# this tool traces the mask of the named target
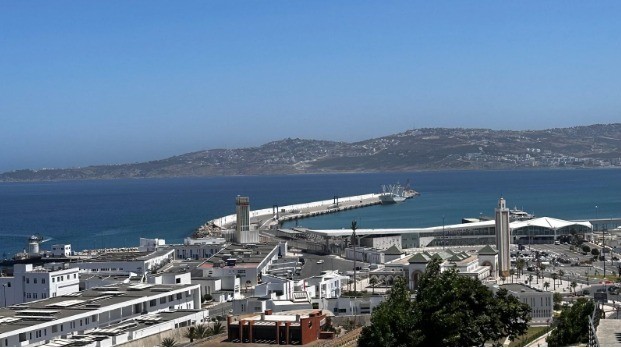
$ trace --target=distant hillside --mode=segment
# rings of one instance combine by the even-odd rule
[[[33,181],[163,177],[316,173],[458,169],[556,168],[621,167],[621,123],[605,125],[598,125],[530,131],[496,131],[488,129],[433,128],[409,130],[401,133],[353,143],[297,139],[286,139],[265,144],[259,147],[226,150],[216,149],[189,153],[161,160],[130,164],[93,166],[82,168],[34,170],[19,170],[0,174],[0,181]]]

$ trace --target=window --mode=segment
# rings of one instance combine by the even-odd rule
[[[11,282],[8,282],[7,287],[11,287]]]
[[[29,278],[26,278],[26,283],[29,284],[30,283]]]
[[[179,300],[183,299],[182,298],[182,294],[181,293],[177,293],[176,295],[176,299]]]
[[[150,306],[152,307],[156,306],[157,303],[155,299],[150,301]]]
[[[37,284],[37,278],[34,278],[33,280],[34,284]]]
[[[161,303],[159,304],[163,304],[166,303],[166,297],[161,297],[159,302]]]
[[[97,322],[97,315],[92,315],[91,317],[91,321],[93,322]]]
[[[74,273],[73,276],[73,277],[75,280],[77,276],[78,275]]]
[[[173,295],[169,295],[168,297],[168,301],[171,302],[174,300]]]
[[[33,293],[33,298],[36,299],[37,299],[38,294],[37,293]]]
[[[45,278],[42,278],[41,283],[42,281],[42,285],[43,284],[47,283],[45,282]]]
[[[55,284],[55,278],[53,277],[51,279],[53,284],[54,282]]]

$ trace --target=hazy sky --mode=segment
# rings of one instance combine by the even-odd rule
[[[302,1],[4,1],[0,1],[0,171],[24,168],[65,167],[145,161],[203,149],[253,146],[288,137],[355,141],[423,127],[480,127],[498,129],[539,129],[621,121],[621,1]]]

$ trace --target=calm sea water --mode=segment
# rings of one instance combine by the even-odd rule
[[[427,227],[445,224],[459,223],[462,217],[477,217],[481,214],[492,215],[499,196],[504,196],[510,207],[516,206],[539,216],[550,216],[565,219],[582,219],[596,217],[621,217],[621,170],[605,170],[464,171],[274,176],[115,180],[38,183],[0,183],[0,252],[10,255],[25,248],[27,237],[37,233],[51,240],[41,246],[48,250],[53,243],[71,243],[74,250],[137,245],[140,237],[164,238],[169,242],[180,242],[198,226],[211,219],[234,213],[235,195],[249,195],[252,209],[330,199],[334,196],[348,196],[380,191],[380,185],[411,180],[412,186],[422,195],[399,205],[369,207],[299,221],[300,225],[316,228],[348,228],[352,219],[357,219],[359,228],[404,227]]]

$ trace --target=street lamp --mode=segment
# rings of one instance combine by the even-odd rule
[[[446,240],[445,231],[445,217],[443,214],[442,218],[443,222],[443,226],[442,230],[443,234],[443,240],[442,245],[443,243],[443,249],[445,249]]]
[[[6,284],[2,284],[3,290],[4,306],[5,308],[6,306],[7,301],[6,296]]]
[[[353,251],[354,257],[354,297],[355,295],[357,290],[356,281],[356,261],[357,257],[356,250],[356,236],[355,232],[357,228],[357,221],[353,220],[351,224],[352,234]]]

